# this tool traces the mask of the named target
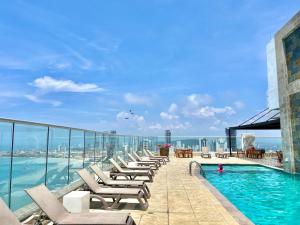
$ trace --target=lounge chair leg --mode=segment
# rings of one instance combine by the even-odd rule
[[[143,185],[142,189],[147,196],[148,200],[151,196],[150,191],[146,185]]]
[[[114,208],[118,208],[120,204],[121,203],[119,203],[121,199],[121,195],[118,195],[118,196],[114,201],[112,205],[109,207]]]
[[[138,197],[137,198],[137,199],[139,202],[142,209],[142,210],[146,211],[144,210],[147,210],[148,206],[149,206],[147,198],[146,198],[144,193],[142,192],[140,192]],[[144,200],[144,201],[142,200],[143,198]]]

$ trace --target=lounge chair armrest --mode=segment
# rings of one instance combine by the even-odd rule
[[[105,199],[98,195],[92,194],[90,195],[90,199],[95,198],[101,201],[103,205],[104,209],[106,209],[110,210],[111,209],[108,205],[108,204],[105,200]]]

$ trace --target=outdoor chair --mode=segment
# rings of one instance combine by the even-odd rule
[[[101,183],[107,186],[113,187],[124,188],[141,188],[148,199],[152,195],[150,194],[150,190],[145,182],[146,181],[142,181],[124,180],[113,180],[111,179],[105,174],[103,172],[99,167],[99,166],[95,164],[90,167],[92,171],[96,174],[98,178],[97,182],[100,183]]]
[[[160,167],[162,165],[161,160],[157,159],[151,159],[148,157],[143,158],[139,156],[136,152],[133,152],[133,154],[137,161],[142,162],[155,162],[159,164]]]
[[[153,170],[157,169],[153,166],[131,166],[126,163],[120,156],[117,156],[118,160],[120,161],[123,166],[120,166],[123,168],[133,170],[145,170],[150,171],[153,176],[154,176],[154,172]]]
[[[138,160],[129,153],[127,153],[128,157],[133,161],[131,162],[135,162],[137,165],[148,166],[153,166],[157,169],[160,169],[158,168],[162,165],[160,164],[156,161],[136,161]]]
[[[58,200],[55,195],[50,192],[44,184],[25,190],[32,199],[49,218],[55,225],[134,225],[136,224],[132,218],[128,213],[119,212],[107,211],[102,210],[94,213],[69,213],[64,207]],[[14,225],[13,223],[8,225]],[[0,224],[3,225],[3,223]]]
[[[167,164],[165,163],[170,161],[168,156],[155,156],[150,150],[146,149],[143,150],[145,155],[151,159],[156,159],[160,160],[163,164]]]
[[[216,157],[219,158],[228,158],[229,157],[229,153],[224,152],[224,149],[222,148],[218,148],[216,153],[215,154]]]
[[[0,224],[3,225],[22,225],[21,221],[20,223],[19,221],[13,212],[9,209],[4,201],[0,198]]]
[[[147,181],[153,182],[153,176],[150,170],[133,170],[125,169],[121,168],[121,167],[115,160],[111,159],[110,160],[114,167],[117,171],[118,172],[113,174],[113,178],[115,179],[119,176],[122,176],[129,177],[130,180],[134,180],[138,177],[148,177],[149,180]]]
[[[96,194],[97,198],[99,196],[103,198],[110,198],[113,200],[113,204],[109,207],[112,208],[118,208],[122,199],[137,199],[142,209],[145,210],[148,208],[148,204],[146,195],[141,188],[121,188],[103,187],[95,181],[95,180],[92,176],[86,169],[81,169],[83,170],[77,171],[77,172],[81,178],[87,185],[89,189],[93,193],[92,197],[94,197]]]
[[[204,158],[211,158],[211,153],[210,155],[208,147],[202,147],[201,157]]]

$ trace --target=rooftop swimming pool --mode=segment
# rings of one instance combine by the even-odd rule
[[[203,168],[206,174],[206,179],[214,186],[245,215],[254,223],[258,225],[300,225],[300,175],[292,175],[273,169],[260,166],[248,166],[224,165],[224,172],[222,173],[217,172],[217,165],[204,165]]]

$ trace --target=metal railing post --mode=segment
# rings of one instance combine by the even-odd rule
[[[13,121],[12,126],[11,133],[12,131],[11,138],[11,149],[10,160],[9,177],[9,188],[8,193],[9,191],[8,196],[8,205],[10,209],[11,207],[11,199],[12,183],[12,176],[13,160],[14,144],[15,128],[15,124]]]
[[[68,185],[70,182],[70,164],[71,150],[71,129],[69,129],[69,133],[68,148],[68,168],[67,172],[68,176],[67,179]]]
[[[94,160],[93,160],[95,164],[96,160],[96,132],[94,132]]]
[[[84,168],[85,159],[86,153],[86,131],[84,131],[84,144],[83,148],[84,146],[83,151],[83,163],[82,168]]]
[[[47,187],[47,180],[48,166],[48,162],[49,146],[49,138],[50,128],[48,125],[47,129],[47,133],[46,146],[46,158],[45,173],[45,179],[44,183]]]

